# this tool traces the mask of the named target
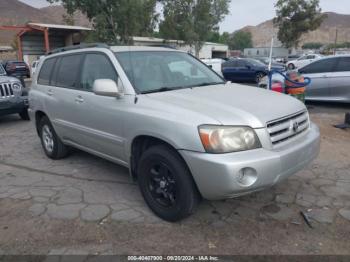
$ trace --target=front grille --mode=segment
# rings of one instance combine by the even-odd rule
[[[0,98],[6,98],[13,97],[14,95],[13,88],[12,90],[12,85],[9,83],[0,83]]]
[[[272,121],[267,124],[267,129],[270,136],[271,141],[274,146],[284,142],[305,132],[309,127],[309,117],[307,111],[304,111],[287,117]]]

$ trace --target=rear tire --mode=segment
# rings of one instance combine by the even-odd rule
[[[288,64],[288,69],[290,70],[294,70],[295,69],[295,65],[291,63],[292,64]]]
[[[140,189],[145,201],[149,207],[156,215],[165,220],[171,222],[175,222],[185,218],[192,214],[200,201],[200,196],[192,177],[185,163],[175,150],[163,145],[158,145],[150,148],[143,153],[140,160],[138,170],[138,179]]]
[[[50,158],[56,160],[61,159],[67,156],[69,152],[69,150],[67,146],[65,146],[57,135],[49,119],[45,116],[40,120],[39,127],[39,135],[41,140],[42,146],[46,155]]]
[[[22,120],[29,121],[30,119],[28,112],[27,108],[26,110],[25,108],[23,111],[19,113],[19,117],[20,116]]]
[[[257,84],[259,84],[261,80],[265,75],[264,73],[260,72],[259,71],[256,75],[255,80]]]

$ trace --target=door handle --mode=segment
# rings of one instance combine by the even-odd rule
[[[75,101],[78,103],[83,103],[84,101],[84,100],[82,96],[79,96],[75,98]]]
[[[53,92],[50,88],[47,92],[48,95],[51,96],[53,95]]]

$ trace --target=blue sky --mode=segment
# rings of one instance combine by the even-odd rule
[[[274,4],[277,0],[231,0],[230,13],[221,24],[220,29],[221,32],[225,31],[232,32],[245,26],[250,25],[256,25],[274,17],[275,13],[274,8]],[[345,14],[350,14],[350,0],[321,0],[320,4],[323,11],[330,11]],[[26,3],[35,7],[43,7],[49,5],[46,0],[20,0]]]

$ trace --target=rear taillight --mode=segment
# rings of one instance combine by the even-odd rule
[[[284,89],[282,83],[280,82],[276,82],[272,84],[271,90],[276,92],[283,93],[284,93]]]

